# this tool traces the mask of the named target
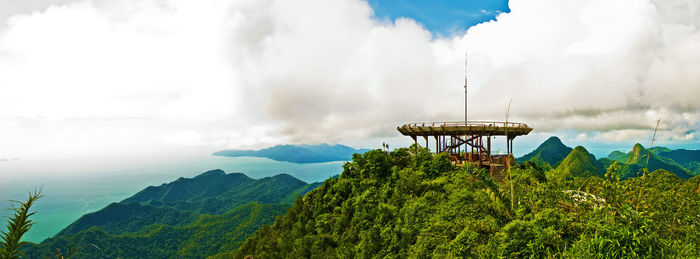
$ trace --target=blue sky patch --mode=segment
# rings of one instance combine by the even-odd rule
[[[494,19],[500,13],[506,13],[510,11],[507,0],[475,0],[453,1],[446,0],[420,1],[380,0],[368,0],[375,13],[375,17],[379,19],[387,19],[394,20],[401,17],[408,17],[422,24],[436,36],[449,36],[457,34],[461,34],[471,26]]]

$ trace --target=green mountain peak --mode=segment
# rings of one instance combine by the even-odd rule
[[[520,163],[530,161],[536,164],[542,168],[549,168],[556,167],[573,149],[563,144],[559,138],[553,135],[541,144],[533,151],[516,160]]]
[[[582,152],[589,153],[583,146],[579,145],[580,146],[576,146],[572,151],[572,152],[576,151],[574,152]]]
[[[692,175],[689,170],[680,165],[673,160],[665,157],[660,156],[644,148],[641,144],[637,143],[634,146],[632,151],[628,153],[625,163],[631,165],[635,165],[641,168],[648,168],[648,171],[651,172],[659,169],[663,169],[671,172],[684,179],[689,179]]]
[[[598,176],[602,176],[604,171],[602,163],[596,160],[595,156],[591,154],[582,146],[577,146],[569,153],[559,165],[555,170],[562,171],[567,171],[571,172],[573,176],[588,176],[593,175]]]
[[[608,155],[607,158],[613,161],[617,161],[621,163],[625,163],[627,159],[627,154],[623,152],[616,150],[615,150]]]
[[[636,164],[640,162],[641,160],[645,159],[648,152],[641,144],[637,143],[633,146],[632,152],[631,150],[630,154],[629,152],[625,163],[630,164]]]

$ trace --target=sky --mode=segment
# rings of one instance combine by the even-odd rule
[[[512,100],[509,120],[523,122],[534,128],[532,134],[515,140],[515,155],[522,155],[551,135],[559,135],[567,146],[584,145],[599,156],[615,149],[628,150],[638,141],[647,147],[657,119],[661,119],[656,145],[700,149],[700,72],[700,2],[688,0],[550,0],[468,1],[258,0],[23,0],[0,0],[0,162],[35,159],[83,159],[87,157],[151,156],[184,153],[206,154],[225,148],[260,148],[283,143],[339,143],[378,149],[384,141],[394,147],[411,144],[411,138],[401,136],[395,128],[404,123],[422,121],[456,121],[463,118],[464,55],[469,52],[469,116],[475,120],[505,120],[505,106]]]

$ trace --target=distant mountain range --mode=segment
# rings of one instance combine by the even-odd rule
[[[263,157],[278,161],[283,161],[297,163],[314,163],[338,161],[348,161],[352,159],[353,154],[358,153],[365,153],[370,149],[355,149],[351,147],[339,144],[331,145],[323,143],[318,145],[277,145],[272,147],[259,150],[224,150],[213,153],[214,156],[239,157],[244,156],[259,157]]]
[[[57,248],[64,250],[68,248],[68,244],[75,246],[90,244],[96,244],[101,249],[86,248],[86,252],[78,254],[70,258],[202,258],[220,251],[229,251],[235,249],[237,244],[264,224],[271,224],[277,215],[283,215],[293,203],[295,198],[317,187],[320,183],[308,184],[289,175],[283,174],[256,180],[240,173],[227,174],[221,170],[213,170],[201,174],[193,178],[180,178],[170,183],[149,187],[118,203],[113,203],[98,211],[84,215],[53,237],[38,244],[32,244],[24,248],[28,258],[42,258],[54,255]]]
[[[647,156],[649,156],[648,166],[649,172],[661,169],[669,171],[684,179],[688,179],[695,175],[700,174],[700,150],[687,150],[683,149],[673,150],[663,147],[654,147],[650,152],[639,143],[635,144],[630,152],[614,151],[604,158],[597,159],[583,147],[579,146],[573,149],[563,144],[559,138],[553,136],[541,144],[538,148],[524,156],[517,159],[518,163],[530,161],[547,170],[552,169],[571,172],[573,176],[603,176],[610,165],[617,161],[619,175],[621,179],[638,176],[641,169],[647,167]]]

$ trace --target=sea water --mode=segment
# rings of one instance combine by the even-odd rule
[[[0,216],[9,216],[10,200],[26,200],[29,191],[41,189],[43,196],[33,208],[37,213],[31,217],[35,224],[22,240],[33,242],[39,242],[54,235],[84,214],[96,211],[113,202],[118,202],[149,186],[156,186],[173,181],[180,177],[190,178],[208,170],[221,169],[228,173],[239,172],[255,179],[286,173],[308,183],[322,181],[330,177],[341,173],[344,162],[334,162],[301,164],[275,161],[266,158],[250,157],[230,157],[201,156],[197,157],[181,158],[146,163],[140,162],[123,161],[119,163],[103,164],[98,161],[67,162],[7,161],[0,163]]]

